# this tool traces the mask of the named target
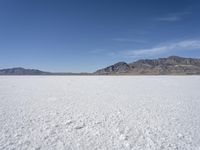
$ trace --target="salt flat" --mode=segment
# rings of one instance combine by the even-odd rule
[[[68,150],[73,149],[107,149],[160,150],[160,149],[167,150],[200,150],[200,76],[0,76],[0,149],[43,149],[50,150],[56,149],[60,150],[64,149]]]

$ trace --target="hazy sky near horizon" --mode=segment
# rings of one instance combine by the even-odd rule
[[[177,55],[187,57],[200,57],[200,0],[0,0],[0,68],[18,67],[33,68],[49,71],[82,72],[92,72],[98,69],[117,62],[122,61],[131,62],[143,58],[149,58],[166,57],[172,55]]]

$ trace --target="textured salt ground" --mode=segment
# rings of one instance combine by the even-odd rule
[[[64,149],[68,150],[73,149],[108,149],[159,150],[200,150],[200,76],[58,76],[0,76],[0,149],[34,149],[59,150]]]

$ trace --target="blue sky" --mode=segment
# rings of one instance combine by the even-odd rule
[[[35,68],[48,71],[79,72],[93,72],[95,70],[120,61],[132,62],[138,59],[145,58],[151,58],[166,57],[170,55],[176,55],[188,57],[200,57],[200,0],[106,0],[0,0],[0,68],[20,67],[31,68]]]

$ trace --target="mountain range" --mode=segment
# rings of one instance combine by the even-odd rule
[[[0,75],[87,75],[90,73],[79,73],[63,72],[48,72],[35,69],[27,69],[20,67],[16,67],[18,68],[14,68],[2,69],[0,71]]]
[[[17,67],[17,68],[2,69],[0,71],[0,75],[47,75],[51,74],[50,72],[46,72],[35,69],[26,69],[21,67]]]
[[[129,63],[123,62],[119,62],[115,64],[102,69],[96,71],[94,74],[101,75],[149,75],[200,75],[200,59],[191,58],[187,58],[176,56],[171,56],[166,58],[152,59],[143,59],[127,64]]]
[[[187,58],[176,56],[171,56],[166,58],[150,59],[143,59],[130,63],[123,62],[119,62],[117,63],[102,69],[97,70],[93,73],[63,73],[47,72],[35,69],[27,69],[19,67],[18,68],[0,69],[0,75],[200,75],[200,59],[192,58]]]

